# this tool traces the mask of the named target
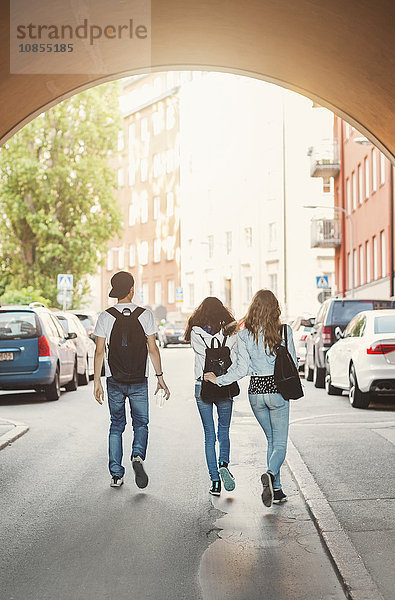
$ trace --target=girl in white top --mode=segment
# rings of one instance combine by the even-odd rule
[[[230,442],[229,433],[233,404],[233,398],[219,400],[213,403],[202,401],[201,392],[206,347],[211,347],[211,341],[215,336],[222,345],[225,336],[227,336],[226,344],[231,350],[232,363],[236,358],[235,349],[237,324],[233,316],[220,300],[214,297],[207,297],[195,311],[188,321],[185,336],[186,341],[190,341],[195,354],[195,396],[205,435],[205,454],[210,477],[212,483],[209,492],[213,495],[219,496],[221,491],[221,478],[226,490],[231,492],[235,487],[235,480],[228,468],[230,452]],[[213,414],[213,407],[214,403],[217,409],[218,421],[218,431],[216,436]],[[219,443],[219,462],[217,465],[216,438]]]

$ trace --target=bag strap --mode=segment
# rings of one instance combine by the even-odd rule
[[[116,319],[117,319],[123,315],[114,307],[111,307],[105,310],[107,311],[104,311],[108,313],[112,316]]]
[[[111,307],[105,310],[116,319],[120,318],[125,317],[125,315],[117,309],[115,307]],[[134,319],[138,319],[140,315],[144,312],[145,312],[145,309],[141,307],[138,307],[132,311],[131,312],[131,313],[127,318],[133,317]]]
[[[229,337],[224,335],[224,338],[222,343],[222,347],[225,347],[226,346],[226,342],[228,338]]]
[[[204,338],[200,333],[199,335],[202,339],[206,347],[206,348],[210,348],[206,342]]]
[[[217,348],[220,348],[221,346],[221,344],[219,340],[214,336],[213,335],[211,342],[211,349],[215,349],[216,344],[213,342],[217,342]]]
[[[146,309],[145,309],[141,307],[137,307],[131,314],[131,317],[135,319],[137,319],[144,313]]]
[[[284,337],[285,342],[285,346],[288,351],[288,346],[287,329],[287,325],[285,324],[282,325]]]

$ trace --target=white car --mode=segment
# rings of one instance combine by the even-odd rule
[[[303,317],[297,317],[290,327],[292,327],[294,343],[297,357],[299,370],[305,369],[304,368],[306,357],[307,347],[306,343],[307,337],[311,331],[315,321],[314,317],[307,318]]]
[[[343,334],[339,331],[334,332],[340,338],[328,351],[326,355],[326,370],[325,387],[328,395],[341,395],[343,390],[348,391],[351,405],[356,408],[367,408],[373,396],[390,396],[395,397],[395,309],[386,309],[360,312],[349,323]]]
[[[78,317],[74,314],[67,312],[57,311],[54,313],[61,323],[67,334],[74,333],[73,341],[75,345],[77,353],[77,362],[78,384],[82,386],[88,384],[90,379],[94,373],[94,366],[95,342],[89,337],[85,328]]]

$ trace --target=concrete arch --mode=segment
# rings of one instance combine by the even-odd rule
[[[307,0],[281,0],[245,0],[241,3],[235,0],[151,0],[152,50],[150,64],[133,64],[132,58],[115,52],[106,56],[112,68],[104,75],[14,75],[9,73],[9,2],[3,2],[0,11],[0,143],[4,141],[38,114],[63,99],[99,83],[139,72],[175,69],[202,69],[226,71],[252,76],[292,89],[326,106],[355,126],[393,160],[395,152],[394,84],[395,60],[392,18],[395,14],[395,7],[391,0],[364,1],[358,0],[334,0],[330,3]],[[41,0],[40,5],[50,4],[54,0]]]

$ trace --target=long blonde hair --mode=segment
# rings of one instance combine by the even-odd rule
[[[275,347],[282,342],[280,316],[281,312],[277,298],[270,290],[262,289],[255,294],[248,309],[245,319],[245,328],[252,333],[257,344],[259,335],[263,335],[265,344],[265,349],[274,354]]]

